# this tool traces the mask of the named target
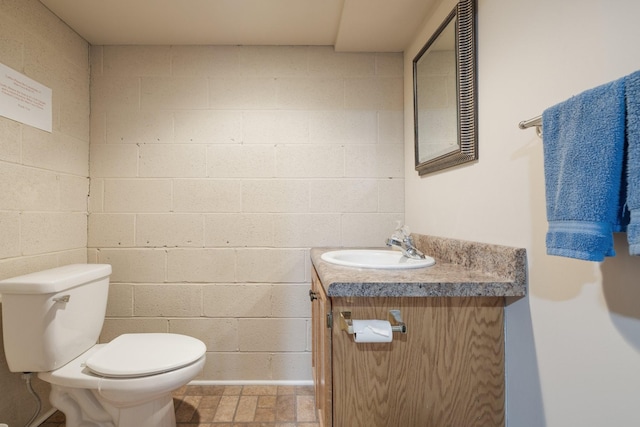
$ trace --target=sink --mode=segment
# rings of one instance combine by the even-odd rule
[[[321,259],[325,261],[333,264],[351,267],[382,269],[407,269],[427,267],[435,264],[435,260],[427,255],[424,259],[415,259],[405,257],[400,251],[379,249],[345,249],[326,252],[321,255]]]

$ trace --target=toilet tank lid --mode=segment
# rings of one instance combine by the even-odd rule
[[[108,277],[112,270],[111,265],[107,264],[73,264],[28,274],[0,281],[0,294],[42,294],[57,293],[75,287],[79,285]]]

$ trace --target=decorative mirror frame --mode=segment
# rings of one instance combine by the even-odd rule
[[[460,0],[457,5],[415,57],[413,61],[414,126],[415,140],[415,168],[420,176],[464,163],[471,162],[478,159],[477,125],[476,64],[475,7],[475,0]],[[437,157],[420,162],[419,148],[417,63],[450,22],[456,17],[456,71],[458,148]]]

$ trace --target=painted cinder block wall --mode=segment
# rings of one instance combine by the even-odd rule
[[[53,132],[49,133],[0,116],[0,279],[72,263],[84,263],[87,259],[87,197],[89,189],[89,61],[89,45],[36,0],[0,1],[0,62],[5,65],[52,89]],[[24,425],[34,412],[36,405],[19,374],[9,373],[0,336],[0,422],[12,425]],[[43,401],[43,410],[49,409],[48,385],[35,378],[33,384]]]
[[[201,381],[311,381],[309,290],[310,275],[309,248],[317,246],[381,246],[404,215],[403,54],[335,53],[332,47],[162,46],[92,46],[91,51],[91,187],[88,242],[90,260],[112,264],[113,272],[108,314],[101,340],[106,340],[124,332],[175,332],[193,335],[207,343],[208,359]]]
[[[322,245],[379,245],[404,214],[402,95],[402,59],[396,54],[335,54],[331,48],[216,48],[212,47],[94,48],[89,60],[89,45],[35,0],[0,3],[0,61],[53,89],[54,132],[50,134],[0,117],[0,279],[76,262],[112,262],[114,278],[103,341],[121,332],[169,330],[199,336],[208,343],[211,359],[203,380],[309,380],[309,308],[306,294],[309,278],[308,247]],[[30,416],[34,406],[19,375],[10,373],[0,353],[0,421],[21,426]],[[217,104],[209,105],[211,77],[219,76]],[[48,386],[36,379],[35,386],[48,410]],[[92,190],[90,219],[88,208],[90,150]],[[159,54],[171,53],[170,62],[156,63]],[[97,114],[89,119],[90,106]]]

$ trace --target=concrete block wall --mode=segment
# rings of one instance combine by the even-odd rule
[[[404,216],[403,111],[403,55],[335,53],[331,47],[165,46],[95,46],[91,48],[91,115],[89,257],[92,261],[110,263],[114,267],[107,317],[101,340],[107,341],[124,332],[178,332],[196,336],[208,344],[208,361],[201,379],[212,381],[307,381],[311,379],[309,282],[310,276],[309,248],[317,246],[380,246]]]
[[[52,89],[53,133],[47,132],[0,116],[0,279],[7,278],[72,263],[87,262],[87,199],[89,188],[89,82],[89,45],[48,10],[38,0],[0,1],[0,63],[15,70]],[[35,401],[29,394],[19,373],[9,373],[0,332],[0,423],[11,425],[25,425],[35,410]],[[35,378],[33,382],[43,402],[43,412],[50,408],[48,401],[48,385]]]

